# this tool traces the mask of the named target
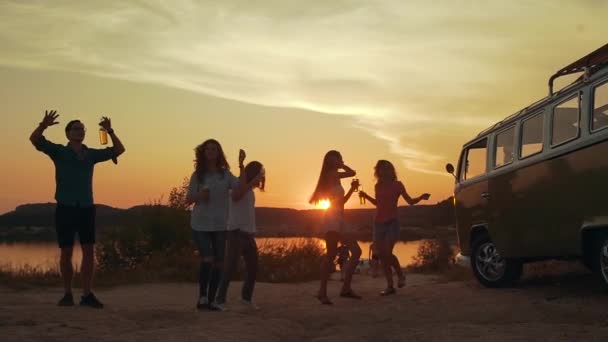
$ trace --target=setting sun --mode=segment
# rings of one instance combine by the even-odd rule
[[[325,199],[318,202],[316,206],[317,208],[325,210],[329,209],[331,205],[329,200]]]

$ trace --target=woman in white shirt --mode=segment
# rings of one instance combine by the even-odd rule
[[[196,158],[195,165],[195,171],[191,177],[186,199],[189,204],[195,203],[191,213],[191,223],[193,239],[199,251],[201,258],[199,274],[199,298],[196,305],[199,310],[209,309],[218,310],[213,304],[222,274],[226,239],[225,235],[227,223],[229,200],[229,191],[235,183],[235,177],[231,174],[229,165],[219,142],[210,138],[195,149]]]
[[[254,309],[258,309],[252,300],[256,280],[258,261],[258,251],[255,239],[256,228],[255,215],[255,195],[253,189],[258,188],[264,192],[265,180],[265,171],[262,164],[254,160],[243,167],[245,152],[241,150],[239,156],[240,177],[236,185],[232,190],[229,208],[227,240],[226,250],[225,267],[215,306],[221,310],[225,310],[226,295],[231,278],[237,266],[240,255],[244,258],[246,274],[241,294],[241,303]]]

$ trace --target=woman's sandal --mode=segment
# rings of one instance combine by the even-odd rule
[[[402,288],[405,287],[406,283],[406,279],[404,275],[403,277],[398,279],[397,284],[398,288]]]
[[[380,292],[380,296],[386,296],[396,294],[396,290],[392,287],[389,287],[384,290]]]
[[[347,291],[344,291],[340,293],[340,297],[355,299],[362,299],[362,297],[356,294],[351,290]]]
[[[326,305],[333,305],[333,302],[326,296],[325,296],[318,295],[314,297],[317,298],[320,302],[321,304]]]

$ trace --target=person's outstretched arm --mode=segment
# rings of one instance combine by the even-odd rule
[[[358,184],[352,183],[351,181],[351,186],[348,192],[345,194],[344,199],[344,203],[346,203],[350,198],[354,191],[358,188]]]
[[[409,205],[414,205],[418,203],[423,200],[427,200],[430,198],[430,194],[426,193],[425,193],[420,196],[415,198],[411,198],[409,194],[407,192],[402,183],[401,186],[401,195]]]
[[[43,132],[49,127],[60,123],[56,121],[59,116],[56,110],[46,110],[43,119],[39,124],[35,130],[31,133],[30,137],[30,141],[36,148],[44,137],[43,136]]]
[[[365,192],[361,190],[360,191],[360,196],[364,197],[364,198],[375,206],[377,206],[377,204],[376,199],[370,196]]]

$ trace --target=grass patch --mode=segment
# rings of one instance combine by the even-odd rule
[[[450,242],[445,239],[433,239],[429,240],[424,240],[418,249],[417,254],[414,258],[413,264],[408,267],[409,271],[420,273],[436,273],[443,272],[455,266],[454,262],[455,254],[455,250]]]
[[[321,260],[324,254],[324,250],[316,241],[308,239],[301,239],[291,243],[266,243],[259,247],[259,261],[258,280],[262,282],[280,283],[301,282],[315,280],[319,280],[319,269]],[[242,274],[242,271],[238,273]]]
[[[59,272],[57,269],[49,270],[45,270],[38,268],[34,268],[27,265],[16,271],[12,270],[5,266],[0,266],[0,284],[9,288],[16,290],[23,290],[35,287],[45,287],[61,285],[62,284]]]

